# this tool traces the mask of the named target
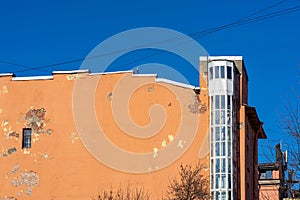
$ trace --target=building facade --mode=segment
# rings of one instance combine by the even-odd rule
[[[203,171],[210,183],[211,199],[258,199],[258,167],[257,163],[258,139],[267,138],[254,107],[248,106],[248,77],[242,56],[217,56],[215,57],[200,57],[200,87],[188,85],[160,78],[153,74],[136,74],[130,71],[93,74],[86,70],[52,72],[52,76],[30,77],[15,77],[11,74],[2,74],[0,78],[0,116],[1,122],[0,143],[1,147],[0,158],[0,199],[93,199],[100,193],[111,188],[130,187],[142,187],[151,194],[151,199],[162,199],[166,194],[170,178],[176,177],[181,164],[193,165],[199,161],[205,165]]]

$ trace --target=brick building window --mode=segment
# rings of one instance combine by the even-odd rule
[[[31,141],[32,129],[30,128],[23,128],[22,141],[22,148],[31,148]]]

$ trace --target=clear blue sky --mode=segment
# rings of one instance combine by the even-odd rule
[[[280,1],[261,0],[245,1],[168,1],[160,1],[156,0],[148,1],[88,1],[54,1],[50,3],[45,1],[9,1],[1,2],[0,9],[0,60],[21,64],[30,67],[42,66],[84,57],[97,45],[104,40],[113,35],[129,29],[149,26],[169,28],[187,34],[201,31],[233,22],[275,4]],[[277,124],[279,119],[278,114],[282,108],[282,103],[289,97],[295,99],[294,90],[299,92],[300,68],[300,10],[287,14],[229,29],[222,30],[195,39],[212,55],[243,55],[250,80],[249,85],[249,104],[256,107],[260,118],[264,123],[264,127],[270,141],[274,145],[282,140],[283,146],[292,142],[283,135]],[[38,70],[17,72],[25,68],[0,62],[0,72],[15,72],[17,76],[40,75],[50,74],[54,70],[66,70],[79,68],[81,62],[45,68]],[[266,14],[297,6],[300,6],[300,0],[287,0],[253,17]],[[145,60],[135,65],[149,62]]]

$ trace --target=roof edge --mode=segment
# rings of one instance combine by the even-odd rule
[[[0,77],[11,76],[15,76],[14,73],[0,73]]]
[[[256,131],[258,134],[258,138],[262,139],[266,139],[267,137],[267,136],[264,130],[263,126],[263,122],[261,122],[259,118],[255,107],[249,106],[245,104],[242,105],[246,108],[245,109],[247,117],[248,117],[253,120],[250,122],[254,129],[255,128],[257,129],[253,131]]]
[[[156,77],[155,82],[161,82],[177,86],[189,89],[194,89],[192,90],[196,89],[200,89],[200,87],[198,87],[191,85],[183,83],[178,82],[163,78],[157,78]]]
[[[53,76],[31,76],[29,77],[12,77],[12,79],[10,80],[15,81],[23,81],[38,80],[53,80]]]
[[[91,71],[88,69],[83,69],[79,70],[75,70],[63,71],[53,71],[52,74],[66,74],[81,73],[88,73]]]

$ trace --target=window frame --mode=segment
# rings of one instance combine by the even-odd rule
[[[22,133],[22,149],[29,148],[31,148],[32,144],[32,129],[30,128],[23,128]]]

